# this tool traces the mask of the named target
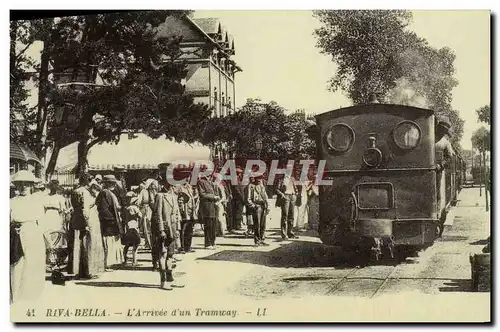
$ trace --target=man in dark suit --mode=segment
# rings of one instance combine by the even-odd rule
[[[278,186],[276,191],[277,195],[276,206],[281,208],[281,236],[283,240],[294,239],[299,238],[293,232],[293,225],[295,217],[295,202],[296,204],[298,190],[293,176],[287,181],[285,179],[281,180]]]
[[[116,185],[114,189],[113,188],[113,192],[118,199],[120,205],[122,209],[124,209],[126,204],[126,196],[127,190],[125,180],[126,169],[123,167],[114,167],[114,174],[117,181],[116,180]]]
[[[246,189],[246,196],[247,206],[250,211],[252,215],[254,230],[254,238],[255,246],[269,246],[265,241],[264,243],[265,238],[266,224],[266,217],[269,212],[268,202],[268,198],[265,186],[262,182],[262,176],[259,176],[254,179],[253,183],[249,184]]]
[[[236,231],[241,230],[242,226],[243,218],[243,209],[245,202],[244,191],[245,187],[242,183],[242,175],[243,171],[239,167],[237,170],[237,176],[238,182],[236,185],[232,185],[231,188],[232,198],[231,202],[232,206],[232,213],[231,230]]]
[[[209,176],[201,176],[197,184],[200,200],[199,210],[200,216],[204,225],[205,244],[205,248],[213,250],[215,249],[216,229],[216,203],[220,198],[217,194],[217,189],[214,184],[211,175]]]

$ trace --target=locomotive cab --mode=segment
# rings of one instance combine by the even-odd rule
[[[433,111],[409,106],[378,104],[370,104],[345,108],[317,115],[317,139],[318,159],[327,161],[323,178],[331,181],[331,185],[320,186],[320,220],[319,231],[322,242],[326,244],[349,246],[357,246],[361,243],[369,243],[377,258],[386,248],[392,257],[394,247],[401,246],[424,247],[433,243],[437,235],[439,220],[437,197],[434,115]]]

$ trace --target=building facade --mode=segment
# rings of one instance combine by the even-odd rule
[[[182,36],[181,49],[181,59],[186,61],[188,65],[188,70],[185,83],[187,92],[194,96],[196,101],[202,102],[212,107],[214,116],[225,116],[236,111],[235,100],[236,95],[235,82],[235,74],[242,70],[231,57],[235,54],[234,40],[218,19],[214,18],[207,18],[193,19],[187,16],[179,19],[172,17],[167,18],[166,22],[159,27],[159,36]]]

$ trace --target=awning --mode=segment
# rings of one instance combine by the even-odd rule
[[[32,150],[20,143],[11,141],[10,144],[10,159],[12,159],[21,160],[26,162],[30,161],[34,161],[40,164],[41,164],[41,162]]]
[[[119,144],[109,143],[98,144],[92,147],[88,155],[89,170],[113,170],[114,167],[120,166],[130,170],[139,169],[156,169],[160,163],[169,163],[181,160],[191,161],[204,160],[209,160],[210,156],[210,148],[199,144],[178,143],[164,138],[153,139],[144,134],[137,134],[137,138],[129,139],[128,135],[124,134],[120,138]],[[61,149],[56,166],[56,171],[69,171],[75,168],[77,161],[77,148],[78,142]]]

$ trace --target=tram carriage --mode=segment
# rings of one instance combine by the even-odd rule
[[[418,250],[431,245],[440,234],[450,206],[456,203],[459,190],[463,165],[459,156],[455,155],[451,164],[442,174],[445,180],[438,188],[436,163],[442,156],[435,155],[435,116],[432,110],[400,105],[371,104],[344,108],[316,115],[318,160],[326,160],[323,180],[331,180],[331,185],[320,185],[320,214],[319,231],[322,242],[331,245],[341,245],[357,251],[364,250],[377,258],[387,255],[394,257],[395,249]]]

